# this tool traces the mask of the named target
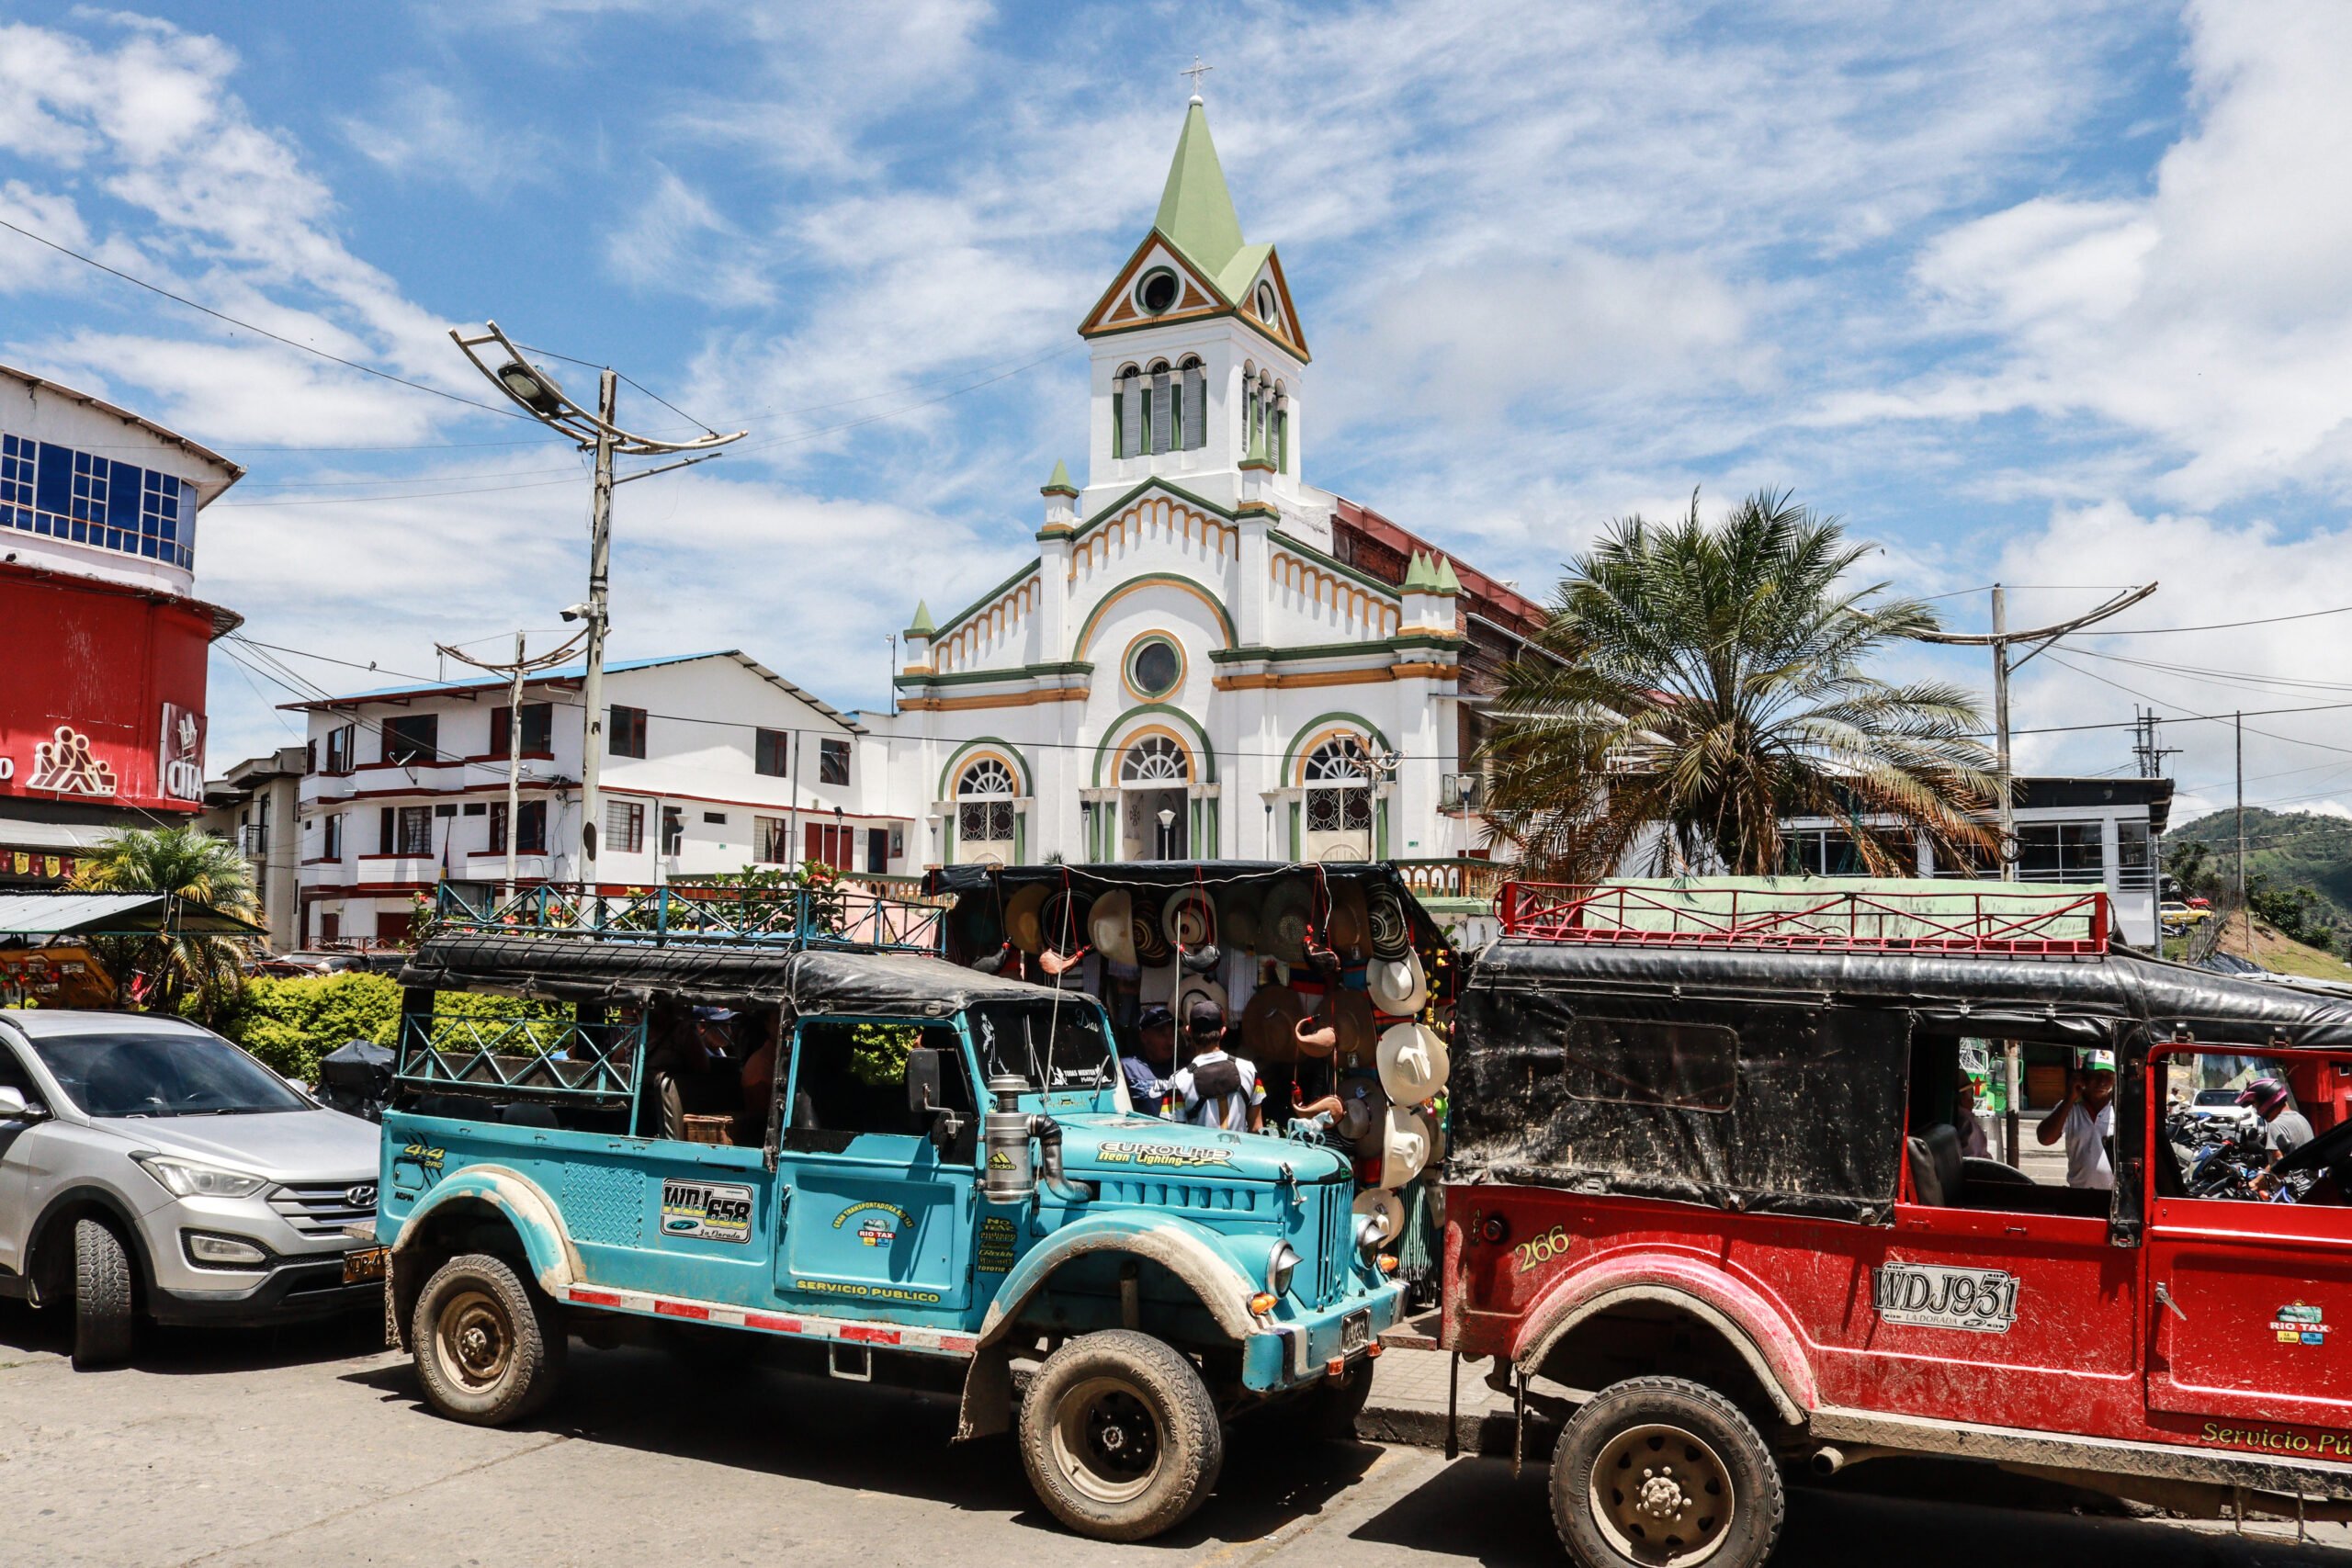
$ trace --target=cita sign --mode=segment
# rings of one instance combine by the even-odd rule
[[[159,792],[167,798],[200,803],[203,797],[203,751],[205,723],[204,715],[166,701],[162,706],[157,777]]]

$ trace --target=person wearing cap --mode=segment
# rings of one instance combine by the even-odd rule
[[[1960,1134],[1961,1152],[1964,1157],[1990,1158],[1990,1142],[1983,1122],[1976,1112],[1979,1097],[1978,1087],[1971,1075],[1963,1071],[1960,1074],[1955,1100],[1955,1119]]]
[[[2112,1054],[2104,1050],[2086,1053],[2081,1066],[2070,1081],[2067,1098],[2038,1124],[2036,1135],[2041,1145],[2052,1145],[2064,1140],[2067,1163],[2067,1185],[2071,1188],[2106,1190],[2114,1188],[2114,1173],[2109,1148],[2113,1131],[2114,1069]]]
[[[2306,1117],[2293,1108],[2288,1086],[2276,1077],[2255,1079],[2237,1098],[2237,1105],[2252,1107],[2263,1120],[2265,1141],[2274,1161],[2310,1142],[2315,1134]]]
[[[1227,1055],[1223,1047],[1226,1025],[1223,1008],[1214,1000],[1201,999],[1193,1004],[1186,1019],[1186,1031],[1193,1055],[1191,1064],[1175,1074],[1170,1085],[1170,1097],[1181,1104],[1181,1119],[1204,1126],[1256,1132],[1262,1130],[1264,1090],[1253,1063]]]
[[[1173,1066],[1175,1021],[1172,1011],[1166,1006],[1156,1004],[1144,1009],[1137,1019],[1138,1053],[1122,1059],[1134,1111],[1144,1115],[1162,1115],[1170,1086],[1167,1077]]]

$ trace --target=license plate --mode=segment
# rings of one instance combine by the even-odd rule
[[[1343,1317],[1340,1329],[1340,1349],[1344,1352],[1361,1349],[1368,1346],[1371,1335],[1370,1313],[1368,1308],[1356,1311]]]
[[[349,1284],[382,1280],[386,1274],[389,1248],[382,1247],[354,1248],[345,1255],[343,1265],[343,1283]]]

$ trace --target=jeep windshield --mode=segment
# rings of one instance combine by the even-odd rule
[[[87,1115],[98,1120],[294,1111],[311,1109],[311,1104],[244,1052],[209,1034],[174,1032],[34,1036],[31,1046],[69,1099]]]
[[[1075,998],[1066,1002],[983,1002],[969,1008],[967,1019],[978,1049],[984,1078],[1007,1074],[1020,1078],[1038,1092],[1067,1092],[1098,1089],[1113,1082],[1116,1063],[1099,1007],[1090,998]]]

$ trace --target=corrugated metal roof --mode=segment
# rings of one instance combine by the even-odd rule
[[[263,934],[262,928],[195,901],[148,892],[32,892],[0,895],[0,935],[61,935],[153,931],[166,928],[188,934]]]

